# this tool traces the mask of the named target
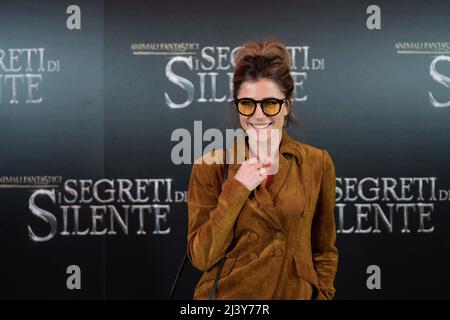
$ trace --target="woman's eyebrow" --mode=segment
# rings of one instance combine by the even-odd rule
[[[281,100],[285,98],[278,98],[274,96],[268,96],[266,97],[261,98],[263,99],[258,99],[250,97],[246,97],[236,98],[239,99],[249,99],[256,100],[260,101],[258,100],[272,99],[276,99]]]

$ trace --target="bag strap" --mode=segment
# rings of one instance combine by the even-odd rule
[[[225,253],[221,259],[219,267],[209,296],[208,300],[214,300],[216,296],[218,280],[219,280],[223,267],[225,259],[226,253]],[[227,159],[228,161],[228,155],[226,149],[225,150],[225,159],[223,175],[223,183],[228,177],[228,164]]]
[[[168,300],[172,300],[178,280],[183,270],[186,263],[188,254],[188,250],[185,251],[184,257],[180,266],[178,272],[174,281],[172,285],[168,299]]]
[[[219,267],[217,271],[216,275],[208,300],[214,300],[216,296],[217,288],[218,281],[223,268],[224,263],[226,254],[225,253],[221,259]]]
[[[169,295],[168,300],[172,300],[179,278],[183,270],[187,260],[188,255],[188,251],[189,249],[187,248],[185,253],[181,264],[178,271],[171,288]],[[217,288],[217,283],[221,273],[224,264],[225,258],[225,253],[224,255],[221,259],[219,267],[216,276],[212,289],[209,296],[209,300],[215,299]],[[225,151],[223,177],[223,182],[227,181],[228,175],[228,154],[227,149],[224,149]]]

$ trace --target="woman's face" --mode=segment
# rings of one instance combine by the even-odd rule
[[[270,130],[277,129],[281,131],[284,125],[284,116],[288,114],[290,101],[288,105],[284,102],[279,113],[274,116],[268,116],[263,113],[259,102],[253,115],[249,116],[239,114],[241,127],[248,133],[252,132],[255,133],[258,140],[267,140],[263,137],[270,137]],[[262,100],[268,98],[282,99],[286,98],[284,94],[275,82],[266,78],[260,78],[256,80],[248,81],[243,82],[240,87],[237,98],[250,98],[256,100]]]

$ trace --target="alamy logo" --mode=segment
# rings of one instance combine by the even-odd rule
[[[369,290],[373,290],[375,289],[380,290],[381,288],[381,270],[379,266],[377,265],[371,265],[367,267],[366,273],[370,275],[367,279],[366,284],[366,285]]]
[[[66,25],[67,29],[72,30],[81,30],[81,10],[79,6],[77,5],[70,5],[69,7],[68,5],[66,12],[68,15],[66,22]]]
[[[81,290],[81,270],[79,266],[77,265],[71,265],[67,267],[66,272],[69,276],[68,276],[66,281],[66,285],[69,290]]]
[[[367,7],[366,13],[371,15],[367,18],[366,25],[366,27],[370,30],[380,30],[381,28],[381,10],[379,6],[377,5],[371,5]]]

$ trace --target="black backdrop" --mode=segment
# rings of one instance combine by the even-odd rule
[[[296,55],[292,71],[296,81],[295,111],[301,118],[302,135],[290,129],[292,135],[303,142],[327,149],[335,162],[338,191],[336,214],[340,260],[335,285],[338,299],[450,298],[450,277],[446,271],[450,268],[449,205],[450,173],[448,169],[450,128],[450,73],[449,4],[445,1],[377,1],[381,11],[381,30],[369,30],[366,26],[368,1],[126,1],[46,1],[2,1],[0,13],[0,184],[1,298],[109,298],[165,299],[185,249],[187,220],[186,193],[191,164],[173,164],[171,153],[177,142],[170,139],[174,130],[184,128],[194,135],[194,121],[202,121],[202,129],[222,128],[229,90],[229,77],[233,70],[230,52],[245,41],[263,39],[270,35],[280,38]],[[95,199],[89,190],[81,197],[81,190],[107,178],[113,184],[114,199],[106,203]],[[175,298],[190,298],[200,273],[189,267],[182,279]],[[81,11],[81,30],[68,30],[66,7],[76,3]],[[378,265],[381,271],[381,290],[369,290],[366,285],[369,265]],[[66,284],[70,264],[81,268],[81,290],[69,290]],[[123,218],[130,209],[127,233],[121,228],[114,210]],[[138,199],[138,183],[146,183],[145,195]],[[392,206],[392,229],[383,221]],[[56,227],[54,236],[44,241],[36,241],[51,233],[52,224]],[[397,200],[383,183],[398,184],[393,189]],[[79,229],[77,234],[74,215],[79,209]],[[123,191],[130,182],[132,200]],[[353,188],[355,182],[362,182],[359,195]],[[29,85],[30,77],[40,86]],[[379,182],[378,197],[373,188]],[[404,208],[408,208],[406,229]]]

